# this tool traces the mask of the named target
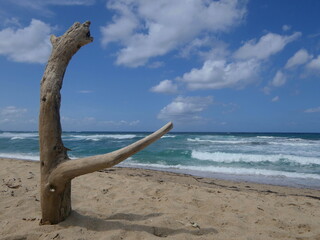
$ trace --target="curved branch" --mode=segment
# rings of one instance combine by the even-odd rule
[[[110,153],[83,158],[64,162],[60,163],[50,174],[48,183],[50,188],[54,191],[64,186],[65,183],[78,176],[93,172],[104,168],[108,168],[113,166],[121,162],[126,159],[130,156],[134,154],[143,149],[158,139],[171,130],[173,126],[172,122],[170,122],[155,132],[144,138],[130,145],[123,148]]]
[[[124,148],[107,154],[90,157],[69,161],[67,150],[62,141],[61,135],[62,131],[60,119],[60,112],[61,96],[60,91],[62,87],[64,75],[69,62],[75,53],[83,46],[93,41],[93,39],[90,34],[90,22],[88,21],[82,24],[77,22],[72,25],[62,36],[58,37],[52,35],[50,39],[52,46],[52,51],[41,82],[40,99],[39,130],[40,161],[41,175],[41,203],[42,217],[41,224],[53,224],[61,222],[68,217],[71,211],[71,180],[78,176],[96,171],[105,168],[113,166],[139,151],[158,139],[172,128],[172,123],[169,123],[151,135]]]

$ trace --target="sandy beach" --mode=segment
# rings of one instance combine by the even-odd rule
[[[244,239],[248,240],[287,239],[320,239],[320,190],[292,188],[248,183],[240,183],[203,178],[180,174],[139,169],[121,168],[114,168],[82,176],[73,180],[72,185],[72,202],[73,212],[67,220],[57,225],[47,226],[38,226],[41,216],[40,212],[39,191],[39,162],[17,160],[11,159],[0,159],[1,184],[0,197],[0,239],[155,239],[163,238],[172,239]]]

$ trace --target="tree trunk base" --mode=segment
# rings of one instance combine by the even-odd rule
[[[42,189],[43,194],[42,195],[41,202],[42,214],[42,218],[40,222],[40,225],[47,225],[56,224],[60,222],[65,220],[70,214],[72,209],[71,206],[71,181],[69,181],[66,185],[64,191],[59,193],[57,193],[51,190],[44,186],[47,189]]]

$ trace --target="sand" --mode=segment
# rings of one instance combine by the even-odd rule
[[[292,188],[248,183],[241,183],[196,177],[187,175],[139,169],[115,168],[82,176],[72,180],[72,203],[73,211],[69,218],[58,225],[40,226],[39,177],[39,162],[8,159],[0,159],[0,239],[141,239],[217,239],[236,240],[301,239],[320,239],[320,191],[316,190]]]

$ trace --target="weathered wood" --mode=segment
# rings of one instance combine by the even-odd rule
[[[172,123],[169,123],[154,133],[145,138],[122,149],[107,154],[74,160],[70,160],[67,154],[67,149],[63,144],[61,136],[60,109],[61,98],[60,91],[62,87],[63,79],[67,66],[73,55],[83,46],[93,41],[89,30],[90,22],[86,22],[82,24],[76,22],[65,34],[60,37],[51,36],[51,41],[53,48],[41,82],[40,99],[39,130],[40,157],[41,173],[41,203],[42,217],[41,224],[55,224],[60,222],[67,218],[71,211],[71,180],[75,177],[105,168],[114,166],[158,139],[166,133],[173,127]]]
[[[152,143],[157,140],[171,129],[172,129],[172,123],[170,122],[157,131],[142,139],[128,146],[107,154],[93,156],[91,157],[82,158],[70,161],[65,161],[60,164],[52,171],[48,180],[48,184],[51,188],[53,190],[60,192],[59,186],[65,186],[63,185],[76,177],[82,175],[96,171],[105,168],[109,168],[121,162],[126,159],[130,156],[134,154],[143,149]]]

